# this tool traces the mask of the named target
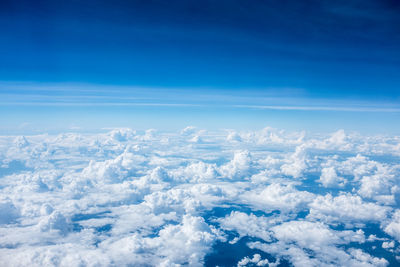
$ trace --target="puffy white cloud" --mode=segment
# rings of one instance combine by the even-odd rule
[[[361,243],[365,242],[364,234],[361,230],[357,231],[336,231],[329,229],[329,227],[320,222],[298,221],[291,221],[270,228],[278,242],[272,243],[250,242],[248,245],[252,248],[256,248],[279,257],[289,258],[292,263],[296,266],[388,266],[388,261],[382,258],[374,257],[358,249],[350,249],[347,251],[336,246],[340,244]]]
[[[155,266],[170,266],[177,265],[202,266],[204,256],[211,249],[211,245],[217,240],[221,238],[219,232],[205,223],[203,218],[184,215],[180,224],[176,225],[169,224],[160,230],[157,236],[153,238],[147,237],[141,237],[136,234],[132,235],[113,241],[109,240],[99,244],[104,249],[110,251],[112,256],[115,257],[117,262],[128,264],[149,264]],[[149,258],[150,255],[155,257]]]
[[[133,130],[128,128],[120,128],[122,129],[117,129],[113,130],[110,132],[110,136],[115,140],[119,142],[127,141],[128,139],[132,138],[136,135],[136,131]]]
[[[351,138],[345,133],[346,132],[342,129],[333,133],[329,138],[325,140],[325,144],[329,147],[332,148],[332,147],[337,149],[344,150],[349,150],[353,148],[353,141],[352,143],[349,139]]]
[[[197,162],[194,162],[184,167],[181,167],[172,171],[171,172],[172,177],[173,176],[175,180],[182,181],[190,181],[195,182],[210,180],[216,178],[218,175],[218,169],[216,165],[216,164],[205,163],[201,161]]]
[[[398,170],[392,168],[386,165],[380,164],[376,164],[376,168],[375,172],[371,175],[366,175],[361,177],[360,182],[360,187],[358,192],[361,196],[374,199],[382,203],[389,204],[395,204],[395,200],[394,196],[400,189],[398,185],[400,179],[398,176]]]
[[[340,186],[347,182],[352,183],[359,194],[363,197],[373,199],[380,203],[388,205],[394,205],[396,201],[395,196],[398,192],[399,175],[400,169],[398,165],[385,162],[379,162],[368,158],[359,154],[354,157],[350,157],[343,161],[334,160],[330,160],[324,164],[321,177],[319,181],[327,186],[330,182],[334,186]],[[341,175],[352,176],[353,180],[348,180],[338,176],[336,171],[340,169]]]
[[[143,156],[138,156],[126,151],[125,151],[114,159],[107,160],[102,162],[98,162],[90,161],[88,166],[82,171],[82,176],[102,182],[112,183],[119,182],[127,178],[131,171],[138,165],[142,163],[146,160]]]
[[[334,167],[328,167],[322,169],[320,179],[317,181],[319,182],[325,187],[343,187],[347,181],[343,178],[338,176]]]
[[[218,232],[206,224],[203,218],[184,215],[181,225],[171,225],[167,226],[160,231],[158,238],[153,239],[149,239],[149,245],[159,247],[158,250],[159,254],[167,257],[169,262],[184,264],[185,263],[191,266],[200,266],[206,253],[211,249],[211,245],[218,237]]]
[[[394,248],[395,244],[395,242],[393,241],[389,242],[383,242],[382,244],[382,248],[387,249],[389,249]]]
[[[287,163],[281,166],[281,170],[283,174],[290,176],[294,178],[299,178],[303,173],[303,172],[307,167],[306,148],[308,148],[304,145],[301,145],[297,147],[294,153],[288,157],[287,162]]]
[[[389,263],[386,259],[382,258],[374,257],[364,252],[360,249],[349,249],[350,254],[353,258],[350,262],[351,265],[348,266],[360,266],[361,263],[364,266],[387,266]]]
[[[249,264],[253,264],[256,266],[269,266],[271,267],[276,266],[280,263],[279,262],[271,263],[267,260],[269,259],[262,259],[260,255],[261,254],[254,254],[252,258],[246,257],[239,261],[237,265],[238,267],[241,266],[246,266]]]
[[[242,140],[242,139],[238,133],[234,131],[230,131],[226,138],[228,140],[226,141],[235,142],[241,142]]]
[[[395,238],[399,241],[400,241],[400,210],[396,210],[396,212],[394,213],[392,218],[390,222],[384,227],[384,231]]]
[[[248,178],[249,173],[250,175],[250,170],[252,162],[251,156],[249,152],[247,151],[237,151],[234,155],[232,160],[228,163],[222,166],[221,167],[219,171],[223,177],[232,178],[242,178],[240,179]]]
[[[108,254],[102,251],[79,244],[71,243],[65,244],[56,244],[49,246],[28,247],[11,249],[0,249],[0,265],[5,266],[58,266],[62,267],[77,266],[111,266],[113,263]]]
[[[249,215],[245,213],[235,211],[237,212],[230,212],[232,213],[224,218],[218,219],[218,221],[222,229],[231,231],[233,230],[237,232],[241,237],[245,236],[249,236],[258,238],[262,239],[266,241],[271,241],[271,234],[268,229],[273,225],[276,224],[279,219],[275,218],[262,217],[258,217],[253,214]]]
[[[351,224],[353,223],[378,222],[385,220],[387,215],[391,208],[386,207],[372,203],[363,201],[360,196],[349,194],[342,194],[334,198],[330,193],[324,196],[318,196],[309,204],[310,208],[310,213],[308,217],[322,220],[327,222]]]
[[[60,231],[60,233],[65,234],[70,230],[71,230],[71,228],[66,219],[60,212],[56,211],[54,211],[54,212],[42,219],[41,220],[38,225],[41,231],[45,231],[56,230]]]
[[[344,231],[340,232],[335,231],[331,230],[328,226],[324,224],[319,222],[299,221],[291,221],[272,227],[270,231],[274,232],[274,236],[280,241],[285,242],[295,242],[301,247],[308,248],[314,250],[319,250],[326,246],[336,244],[352,242],[357,242],[362,243],[366,240],[363,237],[363,232]]]
[[[400,216],[398,211],[391,213],[397,204],[400,167],[396,158],[400,153],[400,138],[393,136],[368,137],[340,131],[328,136],[301,132],[292,133],[267,127],[259,131],[237,131],[208,132],[190,126],[178,133],[165,133],[154,130],[140,131],[122,128],[105,133],[91,134],[62,133],[58,135],[0,136],[0,266],[177,266],[181,265],[200,266],[206,264],[207,256],[219,244],[241,246],[247,241],[249,249],[260,249],[276,258],[273,263],[262,257],[260,251],[252,251],[235,259],[233,265],[244,266],[274,266],[286,260],[296,266],[385,266],[388,262],[372,250],[368,250],[371,255],[359,249],[359,244],[374,245],[383,247],[394,258],[398,253],[396,245],[400,238]],[[363,228],[370,223],[380,223],[382,229],[388,236],[377,230],[365,237]],[[345,224],[346,230],[333,229],[339,224]],[[321,173],[320,180],[314,178]]]
[[[258,209],[263,210],[269,212],[275,210],[279,210],[285,212],[293,212],[297,211],[305,206],[309,202],[313,201],[314,195],[306,191],[300,191],[295,188],[292,184],[287,185],[283,185],[278,183],[274,183],[265,187],[261,190],[253,190],[245,192],[241,197],[242,201]]]

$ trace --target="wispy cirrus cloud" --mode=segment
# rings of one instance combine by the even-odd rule
[[[71,107],[75,106],[86,107],[117,107],[121,106],[142,107],[188,107],[211,108],[229,108],[288,111],[320,111],[396,113],[400,112],[400,105],[394,101],[375,101],[359,99],[322,98],[310,97],[305,96],[304,90],[295,88],[276,88],[236,90],[197,88],[174,88],[96,85],[90,84],[61,84],[19,83],[1,82],[0,86],[1,106],[31,106]]]

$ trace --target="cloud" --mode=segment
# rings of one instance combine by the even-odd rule
[[[384,231],[388,234],[394,237],[398,241],[400,242],[400,210],[396,210],[396,212],[394,213],[392,218],[390,222],[384,227]]]
[[[273,227],[271,229],[278,242],[269,244],[268,243],[254,242],[247,244],[252,248],[256,248],[274,255],[286,257],[296,266],[388,266],[388,261],[383,258],[374,257],[358,249],[350,249],[347,251],[336,246],[340,244],[359,243],[365,242],[364,234],[361,230],[355,231],[337,231],[329,229],[329,227],[319,222],[297,221],[289,221]]]
[[[306,106],[286,105],[237,105],[234,107],[243,108],[268,109],[271,110],[286,110],[309,111],[333,111],[356,112],[383,112],[396,113],[400,112],[400,108],[395,108],[373,107],[360,107],[344,106],[346,107],[340,106]]]
[[[295,212],[300,210],[309,202],[311,202],[314,197],[312,193],[296,190],[293,185],[283,185],[276,183],[269,185],[262,190],[254,190],[244,193],[241,198],[243,202],[253,206],[258,209],[267,211],[268,212],[275,210],[279,210],[283,212]]]
[[[273,267],[278,265],[280,263],[278,262],[272,263],[267,260],[269,259],[261,259],[261,258],[260,254],[254,254],[252,258],[246,257],[239,261],[237,265],[238,267],[241,266],[246,266],[249,264],[253,264],[256,266],[268,266]]]
[[[287,162],[287,163],[281,166],[281,170],[283,174],[290,176],[294,178],[300,178],[300,177],[303,173],[303,172],[307,167],[307,160],[306,147],[305,145],[301,145],[297,147],[294,153],[288,157]]]
[[[391,208],[363,201],[360,196],[348,193],[334,197],[330,194],[323,196],[318,196],[309,204],[310,208],[310,212],[309,217],[328,222],[334,222],[347,224],[348,223],[378,222],[384,221],[391,210]]]
[[[317,181],[319,182],[325,187],[342,187],[345,185],[346,181],[344,178],[338,176],[333,166],[328,168],[324,168],[322,169],[320,179]]]
[[[338,131],[324,135],[289,132],[268,127],[257,131],[243,131],[225,130],[215,133],[191,127],[178,132],[140,131],[125,128],[111,129],[104,133],[63,133],[56,135],[0,136],[0,266],[109,266],[116,265],[163,266],[186,265],[194,266],[211,265],[210,254],[220,258],[225,248],[241,252],[231,256],[232,265],[245,266],[273,266],[283,262],[299,266],[385,266],[399,255],[397,247],[400,236],[397,187],[400,168],[397,162],[399,139],[394,136],[364,136]],[[386,251],[384,260],[378,249]]]
[[[221,165],[220,172],[222,176],[222,177],[244,179],[249,176],[251,169],[252,160],[251,159],[251,155],[248,151],[242,150],[244,151],[239,151],[235,152],[232,160],[228,163],[222,166]]]
[[[273,225],[280,221],[278,218],[258,217],[253,214],[248,214],[241,212],[234,211],[228,216],[217,220],[219,223],[222,229],[231,231],[233,230],[238,233],[240,237],[247,236],[256,237],[268,242],[272,241],[271,234],[268,229]],[[237,238],[235,241],[237,242]]]
[[[15,206],[11,200],[7,199],[0,202],[0,224],[9,224],[13,222],[20,216],[19,211]]]

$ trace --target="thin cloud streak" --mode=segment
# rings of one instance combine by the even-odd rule
[[[400,112],[400,108],[390,108],[368,107],[351,107],[317,106],[286,106],[278,105],[280,106],[268,105],[235,105],[235,107],[242,108],[262,109],[277,110],[287,110],[310,111],[333,111],[356,112],[390,112],[395,113]]]
[[[64,102],[45,102],[47,103],[41,102],[2,102],[4,103],[0,103],[0,106],[155,106],[164,107],[162,106],[169,107],[201,107],[205,105],[195,104],[191,104],[171,103],[120,103],[116,102],[102,103],[94,103],[76,102],[72,102],[68,103]]]
[[[79,102],[0,102],[0,106],[72,106],[84,106],[90,107],[94,106],[111,107],[125,106],[138,107],[192,107],[215,108],[230,108],[253,109],[270,110],[293,111],[321,111],[354,112],[375,112],[398,113],[400,112],[400,108],[363,107],[357,107],[343,106],[339,107],[335,106],[302,106],[280,105],[230,105],[210,104],[177,103],[140,103],[118,102],[97,103]]]

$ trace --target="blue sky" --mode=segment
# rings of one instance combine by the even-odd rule
[[[399,132],[400,106],[400,3],[396,1],[235,1],[52,1],[1,1],[0,6],[0,62],[1,128],[3,132],[34,130],[38,131],[77,128],[95,129],[105,127],[178,128],[190,123],[205,127],[254,128],[270,125],[278,127],[318,130],[332,130],[338,128],[363,131]]]

